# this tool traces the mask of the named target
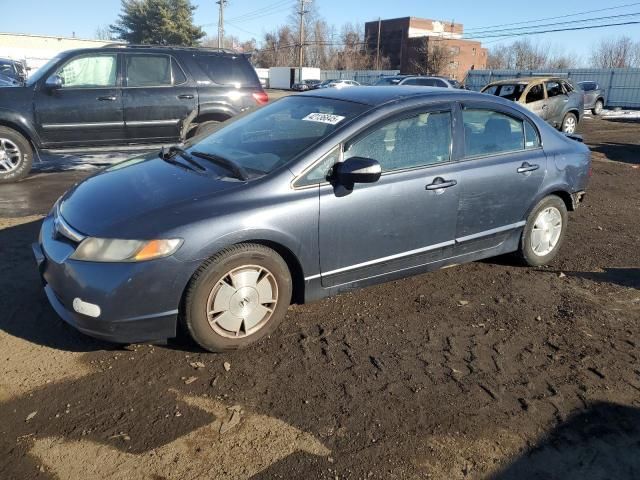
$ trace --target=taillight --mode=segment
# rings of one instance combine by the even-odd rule
[[[263,91],[259,91],[261,92],[256,92],[252,94],[253,97],[259,105],[263,105],[267,103],[268,103],[268,94]]]

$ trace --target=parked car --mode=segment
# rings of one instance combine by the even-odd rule
[[[330,83],[338,81],[337,79],[328,79],[321,82],[314,87],[314,89],[327,88]]]
[[[326,85],[326,88],[335,88],[339,89],[351,87],[360,86],[361,85],[357,82],[352,80],[340,79],[339,80],[335,80],[331,82]]]
[[[578,207],[587,185],[590,169],[590,151],[585,145],[557,132],[538,117],[514,102],[462,90],[371,87],[316,90],[284,98],[225,124],[208,137],[191,139],[183,149],[176,147],[111,166],[80,183],[63,195],[43,222],[38,242],[33,247],[49,300],[62,319],[89,335],[117,342],[141,342],[175,337],[179,320],[199,345],[213,352],[244,347],[272,333],[284,317],[291,302],[307,302],[368,285],[515,251],[529,266],[547,265],[556,257],[565,237],[569,211]]]
[[[375,84],[377,86],[398,86],[402,85],[407,86],[425,86],[449,88],[460,88],[459,83],[460,82],[442,77],[430,76],[395,75],[397,76],[385,76],[380,78]]]
[[[0,158],[0,183],[18,180],[27,175],[32,165],[34,149],[55,149],[75,147],[176,142],[211,129],[218,123],[252,107],[266,103],[268,98],[246,56],[224,50],[172,47],[128,46],[119,45],[93,49],[74,50],[61,53],[34,73],[23,86],[16,88],[0,88],[0,143],[3,147]]]
[[[577,90],[570,82],[565,79],[550,77],[537,77],[535,78],[521,78],[494,82],[489,84],[482,89],[482,93],[493,95],[508,99],[521,104],[538,115],[554,127],[568,134],[574,134],[583,116],[584,106],[584,99],[581,91]]]
[[[584,104],[584,109],[591,110],[594,115],[600,115],[604,109],[605,103],[605,98],[604,91],[597,82],[591,81],[585,81],[581,82],[578,82],[577,86],[583,92]]]
[[[24,62],[16,60],[0,58],[0,74],[13,79],[19,83],[24,83],[27,79],[29,69]]]
[[[318,85],[322,82],[321,81],[316,79],[308,79],[301,82],[296,83],[292,86],[292,90],[299,91],[305,91],[313,89]]]
[[[9,86],[11,87],[24,85],[21,81],[20,81],[14,78],[0,73],[0,87]]]

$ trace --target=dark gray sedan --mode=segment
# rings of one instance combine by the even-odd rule
[[[207,350],[218,351],[243,347],[271,333],[283,319],[291,302],[307,302],[369,285],[515,251],[528,266],[551,263],[563,243],[569,212],[581,201],[590,173],[590,151],[582,144],[563,135],[521,106],[499,98],[451,89],[415,87],[356,87],[342,90],[325,89],[285,98],[231,121],[197,143],[163,150],[159,155],[130,159],[92,176],[64,194],[44,220],[38,242],[33,247],[51,305],[65,321],[90,335],[118,342],[135,342],[173,338],[179,322],[183,322],[195,341]]]

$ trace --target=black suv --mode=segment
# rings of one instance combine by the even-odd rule
[[[178,142],[210,130],[212,126],[252,107],[266,103],[268,99],[247,56],[226,50],[181,47],[118,45],[111,45],[102,48],[74,50],[61,53],[35,72],[22,87],[0,88],[0,183],[18,180],[27,175],[32,165],[34,149],[54,150],[81,147]]]

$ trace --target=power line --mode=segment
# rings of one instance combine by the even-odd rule
[[[466,30],[468,32],[473,32],[491,29],[499,27],[522,25],[533,23],[541,21],[554,20],[562,18],[567,18],[605,11],[640,5],[640,1],[632,3],[608,7],[600,9],[591,10],[579,12],[571,14],[542,18],[513,23],[509,23],[493,25],[482,27],[471,28]]]
[[[269,5],[265,7],[236,16],[230,19],[235,22],[240,21],[246,21],[251,20],[283,11],[283,7],[290,8],[292,5],[290,0],[283,0]]]
[[[476,37],[479,38],[508,38],[518,36],[524,36],[548,33],[571,31],[585,30],[603,28],[607,27],[620,26],[640,24],[640,21],[628,21],[630,22],[614,23],[598,25],[593,25],[578,27],[570,27],[564,28],[543,30],[539,31],[523,32],[507,34],[492,35],[488,35],[484,37]]]
[[[467,36],[463,36],[464,39],[475,39],[490,38],[496,34],[502,32],[507,32],[504,34],[515,34],[523,30],[536,29],[540,28],[564,25],[591,22],[600,22],[606,20],[610,20],[640,16],[640,12],[635,12],[633,13],[624,14],[578,20],[575,20],[562,22],[558,22],[522,27],[509,28],[505,29],[487,30],[486,32],[482,32],[476,35]]]

